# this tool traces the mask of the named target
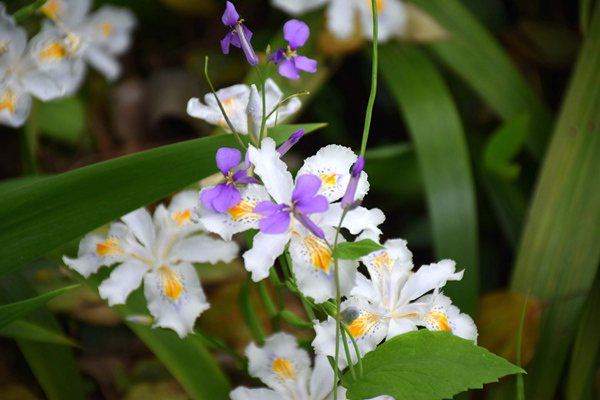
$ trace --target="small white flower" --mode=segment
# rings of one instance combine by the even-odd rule
[[[308,353],[299,347],[294,337],[286,333],[277,333],[266,339],[264,347],[259,347],[253,343],[247,347],[246,354],[249,360],[248,370],[250,375],[261,380],[269,388],[252,389],[241,387],[235,389],[230,395],[232,400],[290,400],[301,399],[324,400],[333,398],[333,390],[334,372],[326,358],[322,356],[317,356],[314,362],[314,368],[310,367],[310,359]],[[338,392],[340,400],[345,399],[345,390],[340,387]]]
[[[258,137],[262,120],[262,97],[255,85],[250,86],[242,84],[238,84],[216,91],[217,96],[223,107],[234,129],[241,134],[251,134]],[[297,98],[293,98],[283,105],[278,106],[283,99],[283,93],[272,79],[267,79],[265,83],[265,99],[267,116],[266,127],[272,127],[281,122],[301,108],[301,101]],[[209,93],[204,96],[205,105],[197,98],[190,99],[187,106],[187,111],[190,116],[204,120],[208,123],[230,130],[213,94]]]
[[[357,344],[362,355],[371,351],[382,341],[416,329],[420,326],[433,330],[447,330],[458,336],[475,341],[477,337],[477,330],[471,318],[459,312],[457,308],[450,303],[450,299],[440,294],[439,290],[450,280],[462,280],[463,272],[455,272],[455,263],[450,260],[443,260],[438,263],[423,266],[413,273],[412,254],[408,249],[404,240],[396,239],[385,242],[385,249],[371,253],[361,259],[369,271],[370,279],[357,274],[356,286],[352,289],[350,297],[342,303],[342,316]],[[313,343],[317,353],[332,356],[335,352],[335,321],[331,317],[326,321],[316,324],[315,328],[317,335]],[[346,365],[347,361],[343,353],[340,365]],[[354,353],[352,362],[356,361]],[[433,294],[427,295],[432,290]]]
[[[65,264],[86,277],[96,272],[102,266],[118,265],[111,273],[108,279],[104,280],[99,287],[100,296],[108,301],[109,305],[123,304],[131,292],[140,286],[143,279],[145,296],[148,302],[148,308],[156,321],[154,325],[173,329],[182,337],[191,332],[196,318],[209,306],[192,263],[207,262],[214,264],[219,261],[229,262],[236,257],[238,249],[237,244],[213,239],[203,233],[201,225],[191,222],[192,211],[197,199],[195,191],[187,191],[175,195],[168,208],[161,205],[157,207],[153,217],[144,209],[137,210],[122,217],[122,222],[113,223],[107,237],[89,234],[80,241],[78,257],[74,259],[63,257]]]
[[[108,5],[102,7],[93,13],[88,15],[92,3],[88,0],[48,0],[41,10],[54,24],[45,24],[44,30],[62,36],[64,41],[70,45],[70,57],[86,62],[103,74],[108,80],[115,80],[121,73],[121,67],[116,58],[124,53],[131,45],[131,33],[136,23],[135,18],[129,10]]]
[[[327,27],[337,37],[342,40],[347,39],[359,29],[365,38],[372,39],[373,24],[372,23],[372,4],[370,0],[271,0],[274,6],[293,15],[299,15],[326,4]],[[407,17],[405,7],[400,0],[377,0],[378,22],[378,40],[383,42],[401,34],[405,30]],[[355,24],[359,21],[360,25]]]

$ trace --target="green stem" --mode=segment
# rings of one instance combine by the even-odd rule
[[[37,142],[39,134],[39,127],[37,119],[37,114],[38,104],[36,100],[33,100],[32,103],[30,115],[20,136],[21,146],[22,171],[24,175],[36,175],[39,171],[37,163]]]
[[[228,116],[220,100],[217,95],[214,87],[210,79],[208,72],[208,66],[209,58],[207,55],[205,58],[205,65],[204,70],[205,78],[211,90],[212,94],[213,94],[221,112],[229,128],[236,138],[243,149],[246,149],[247,147],[243,140],[241,138],[239,134],[235,129]]]
[[[287,102],[294,98],[303,96],[308,95],[311,93],[308,91],[303,91],[288,96],[280,101],[272,111],[267,115],[266,120],[272,116],[277,110]],[[277,125],[277,124],[278,123],[274,124]]]
[[[517,340],[517,344],[516,363],[518,367],[522,367],[521,366],[522,338],[527,308],[527,304],[529,299],[529,294],[528,294],[523,305],[522,311],[520,319]],[[516,396],[517,400],[525,400],[524,381],[522,374],[517,374],[516,379]]]
[[[265,81],[260,71],[260,68],[256,67],[256,71],[259,79],[261,88],[262,110],[261,128],[259,133],[258,138],[267,138],[266,124],[267,118],[266,112],[267,114],[266,105],[266,98]]]
[[[341,228],[343,221],[349,210],[346,208],[343,212],[340,219],[339,225],[334,238],[334,242],[332,252],[334,255],[334,265],[335,269],[334,271],[336,290],[336,332],[335,339],[336,337],[335,356],[334,381],[333,389],[334,393],[334,400],[337,400],[337,388],[339,377],[339,371],[338,367],[339,357],[339,342],[341,326],[341,293],[339,273],[339,261],[337,256],[335,256],[335,249],[338,243]],[[347,361],[351,365],[351,359]]]
[[[357,361],[358,367],[358,373],[359,377],[362,377],[363,371],[362,361],[360,352],[358,346],[354,337],[350,332],[346,325],[343,323],[341,326],[346,333],[350,339],[353,345],[354,350],[357,357],[358,363]]]
[[[245,361],[245,358],[236,351],[228,346],[222,341],[200,330],[195,330],[193,333],[197,335],[204,343],[208,347],[218,350],[222,351],[232,356],[237,362],[242,363]]]
[[[361,153],[364,157],[366,150],[372,116],[372,112],[375,100],[377,89],[378,59],[378,19],[377,4],[376,0],[371,0],[372,5],[373,23],[373,57],[372,66],[371,89],[366,111],[365,120],[362,138]]]
[[[356,380],[356,374],[354,369],[354,365],[353,365],[349,347],[346,338],[346,331],[345,329],[341,329],[341,334],[342,342],[344,346],[344,350],[351,374],[354,381]],[[340,324],[340,329],[341,327],[344,324]]]

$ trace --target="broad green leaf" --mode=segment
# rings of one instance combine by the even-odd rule
[[[535,358],[528,369],[530,373],[526,382],[527,399],[553,399],[574,336],[584,297],[574,295],[588,292],[592,287],[600,260],[600,194],[598,188],[600,165],[600,124],[598,120],[600,113],[600,7],[597,3],[589,32],[581,50],[538,181],[518,252],[511,284],[512,289],[525,294],[529,292],[543,302],[548,301],[553,306],[545,308],[540,327],[541,335]]]
[[[18,338],[16,341],[28,364],[48,399],[53,400],[76,399],[84,399],[83,382],[72,351],[68,346],[46,343]],[[16,302],[25,298],[32,298],[37,294],[25,279],[18,272],[0,277],[0,298],[4,301]],[[28,322],[37,324],[57,334],[61,332],[59,323],[46,307],[36,309],[27,319]]]
[[[19,320],[0,328],[0,336],[16,339],[24,339],[32,341],[59,345],[76,347],[78,345],[69,338],[62,334],[49,329],[39,324],[23,320]]]
[[[77,286],[78,285],[73,285],[62,288],[28,299],[4,305],[0,305],[0,328],[2,328],[29,314],[38,308],[44,305],[53,298]]]
[[[60,245],[78,237],[131,211],[161,198],[217,171],[214,159],[216,150],[222,146],[235,147],[237,143],[231,134],[182,142],[110,160],[47,178],[5,193],[0,199],[0,241],[5,244],[0,247],[0,273],[5,273],[50,251]],[[298,125],[284,125],[269,131],[280,143],[301,126]],[[324,124],[301,125],[309,132],[319,128]]]
[[[530,133],[527,140],[528,147],[532,153],[541,158],[546,145],[549,132],[551,128],[551,115],[521,75],[507,54],[496,40],[458,0],[431,1],[427,0],[410,0],[431,15],[448,30],[450,37],[446,40],[433,43],[430,46],[436,56],[477,92],[490,107],[504,120],[508,120],[526,112],[530,117]]]
[[[384,249],[384,247],[377,243],[369,239],[363,239],[363,240],[352,242],[339,243],[336,247],[333,254],[337,258],[349,260],[356,260],[373,252],[379,250]]]
[[[484,165],[488,171],[495,174],[500,177],[508,180],[516,178],[520,172],[520,165],[510,162],[520,151],[524,143],[527,136],[528,122],[528,115],[521,115],[508,122],[495,132],[487,142],[484,152]]]
[[[459,269],[465,268],[464,280],[457,284],[449,284],[445,290],[464,311],[473,312],[478,290],[478,257],[477,212],[469,156],[461,122],[453,100],[442,78],[430,60],[414,46],[392,44],[380,47],[380,64],[384,78],[404,117],[413,141],[424,183],[432,227],[437,258],[450,258],[456,261]]]
[[[598,311],[600,308],[600,274],[597,273],[596,278],[582,311],[577,330],[569,365],[566,391],[567,399],[574,400],[593,399],[593,379],[594,375],[597,370],[597,362],[600,351],[600,318],[598,318]]]
[[[400,335],[384,343],[365,355],[362,361],[364,374],[354,382],[348,372],[343,377],[343,384],[348,390],[347,394],[349,399],[365,399],[383,395],[389,395],[397,399],[410,400],[430,400],[450,398],[459,393],[469,389],[482,388],[485,383],[497,382],[499,378],[513,374],[524,373],[522,369],[497,356],[483,348],[475,345],[470,341],[460,338],[448,332],[432,332],[425,329]]]
[[[69,97],[49,102],[42,102],[37,105],[37,123],[42,133],[49,138],[68,143],[76,143],[85,128],[85,108],[82,100],[78,97]]]

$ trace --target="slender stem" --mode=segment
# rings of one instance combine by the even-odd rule
[[[378,19],[377,4],[376,0],[371,0],[372,5],[373,23],[373,54],[372,67],[371,88],[366,111],[361,148],[361,153],[364,157],[366,149],[372,116],[372,112],[375,100],[377,89],[378,59]]]
[[[353,380],[356,380],[356,375],[349,348],[346,338],[346,331],[345,329],[341,329],[341,336],[342,342],[344,345],[344,350],[349,367]],[[343,325],[342,323],[340,327]]]
[[[229,128],[236,138],[243,149],[246,149],[247,147],[243,140],[241,138],[239,134],[235,129],[228,116],[220,100],[217,95],[214,87],[210,79],[208,72],[208,66],[209,58],[207,55],[205,58],[205,65],[204,70],[205,78],[216,100],[220,110]]]
[[[362,360],[360,352],[358,346],[354,337],[349,330],[345,324],[341,324],[342,329],[346,332],[346,333],[350,339],[353,345],[354,350],[357,357],[358,363],[357,361],[358,367],[358,373],[359,377],[362,377],[363,371]]]
[[[337,388],[339,371],[337,366],[339,365],[339,343],[341,324],[341,293],[339,271],[339,261],[337,256],[335,256],[335,249],[338,243],[341,228],[343,221],[349,210],[346,208],[342,213],[340,220],[339,225],[334,238],[333,250],[332,251],[334,255],[334,264],[335,270],[334,270],[336,290],[336,331],[335,362],[336,368],[334,368],[334,400],[337,400]],[[352,360],[348,360],[349,365]]]
[[[529,299],[529,293],[524,302],[520,319],[517,340],[517,344],[516,363],[518,367],[522,367],[521,366],[522,338],[527,308],[527,304]],[[516,381],[516,396],[517,400],[524,400],[525,398],[524,379],[522,374],[517,374]]]
[[[37,161],[37,147],[39,131],[39,126],[37,116],[38,105],[36,100],[32,100],[31,112],[20,138],[21,144],[21,151],[22,169],[24,175],[36,175],[39,171]]]
[[[260,132],[258,136],[260,138],[267,138],[266,124],[267,118],[266,112],[267,114],[266,105],[266,98],[265,81],[260,71],[260,68],[256,67],[255,69],[257,73],[260,83],[261,88],[262,108],[262,115]]]
[[[279,102],[271,112],[267,115],[266,119],[270,118],[277,110],[287,102],[294,98],[303,96],[308,95],[311,93],[308,91],[303,91],[288,96]]]
[[[270,296],[264,280],[257,283],[259,296],[262,302],[265,307],[268,314],[272,318],[278,315],[278,311]]]
[[[230,355],[238,362],[244,362],[244,357],[238,353],[238,352],[231,348],[224,342],[210,335],[203,331],[199,330],[194,330],[193,333],[199,337],[207,346],[213,348],[213,349],[222,351]]]

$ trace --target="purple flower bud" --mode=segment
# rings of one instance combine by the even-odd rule
[[[305,44],[310,34],[310,28],[303,22],[295,19],[286,22],[283,29],[284,33],[284,38],[288,43],[287,49],[279,49],[269,57],[269,60],[279,65],[279,74],[289,79],[299,79],[301,71],[312,73],[317,72],[317,61],[304,56],[298,55],[297,50]]]
[[[221,45],[223,54],[229,54],[230,45],[242,49],[248,61],[251,65],[256,65],[260,61],[253,48],[250,42],[253,33],[246,27],[234,6],[231,2],[227,1],[226,9],[222,17],[222,21],[224,25],[229,27],[231,29],[228,33],[221,41]]]
[[[305,131],[304,127],[291,135],[286,142],[283,143],[277,150],[281,156],[282,156],[288,152],[302,137],[305,132]]]
[[[353,166],[351,172],[351,177],[344,195],[341,202],[341,207],[345,208],[349,207],[351,209],[356,208],[360,203],[359,201],[355,201],[355,197],[360,177],[365,165],[365,161],[363,156],[359,155],[357,160]]]

